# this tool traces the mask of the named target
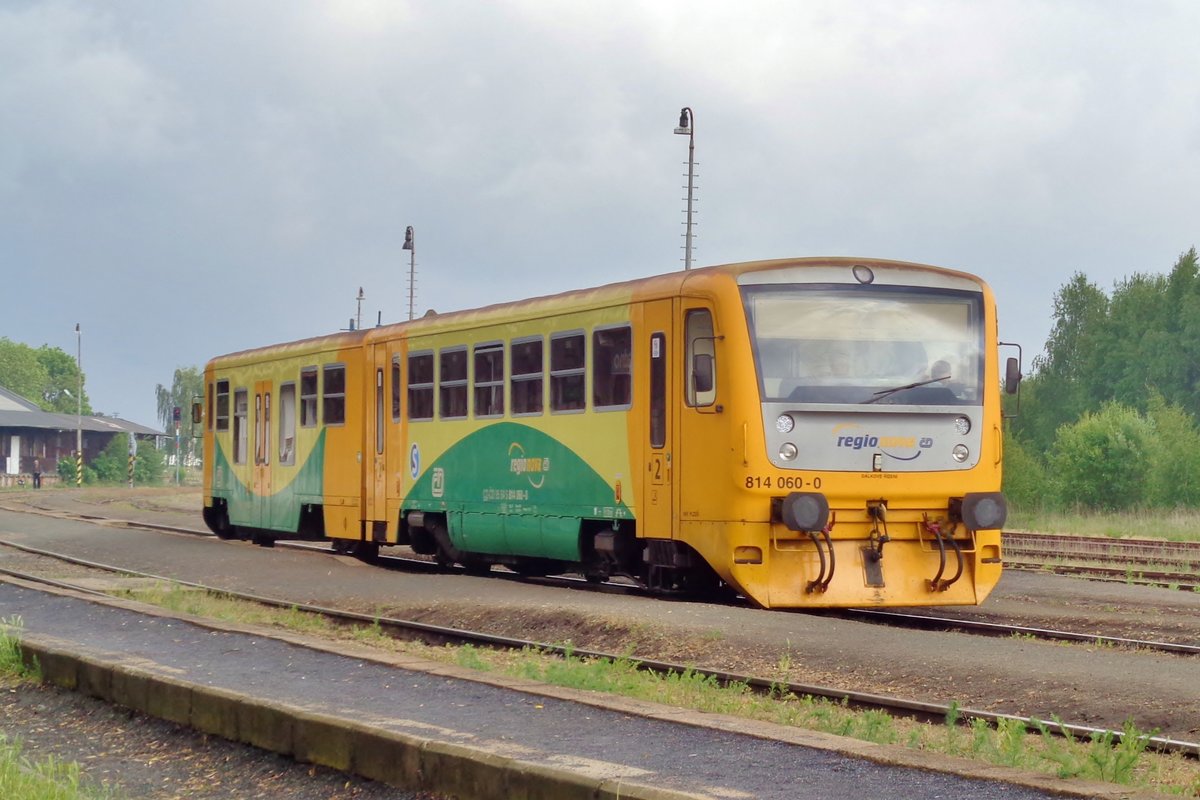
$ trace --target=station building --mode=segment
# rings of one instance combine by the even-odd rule
[[[116,435],[126,432],[139,439],[164,437],[165,433],[120,418],[100,415],[77,416],[43,411],[34,403],[0,386],[0,486],[30,485],[36,459],[43,476],[43,485],[51,485],[57,481],[57,469],[59,460],[73,459],[78,433],[82,429],[82,445],[85,463],[100,454]]]

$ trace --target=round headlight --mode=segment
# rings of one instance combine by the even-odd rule
[[[955,419],[954,426],[956,432],[961,435],[965,435],[971,431],[971,424],[970,419],[964,416],[960,416]]]
[[[781,459],[789,461],[795,459],[798,454],[798,450],[795,444],[788,442],[780,446],[779,453]]]
[[[969,450],[965,445],[959,444],[952,449],[952,456],[954,460],[960,463],[965,462],[969,455]]]
[[[794,428],[795,423],[793,418],[787,414],[781,414],[776,421],[776,428],[779,433],[784,434],[790,433]]]

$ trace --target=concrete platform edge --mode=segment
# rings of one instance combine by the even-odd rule
[[[155,674],[142,668],[67,649],[55,642],[33,635],[22,635],[20,645],[26,665],[37,668],[46,682],[211,734],[409,790],[423,790],[485,800],[698,800],[703,796],[622,781],[585,776],[572,771],[501,756],[480,749],[374,728],[354,721]]]

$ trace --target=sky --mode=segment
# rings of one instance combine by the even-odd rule
[[[998,296],[1001,339],[1022,344],[1027,369],[1051,330],[1054,293],[1079,271],[1105,290],[1134,273],[1165,273],[1198,240],[1195,196],[1200,180],[1200,7],[1195,2],[866,0],[574,2],[543,0],[138,1],[0,0],[0,337],[81,354],[93,409],[159,428],[154,390],[180,367],[201,367],[212,355],[337,331],[360,311],[363,325],[407,319],[409,252],[401,250],[407,225],[416,231],[416,313],[461,309],[682,269],[688,138],[673,134],[682,106],[693,109],[696,170],[694,266],[783,257],[841,255],[902,259],[961,269],[984,277]]]

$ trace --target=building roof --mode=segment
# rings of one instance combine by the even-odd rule
[[[144,436],[155,435],[166,435],[160,431],[123,419],[98,415],[77,416],[43,411],[26,399],[0,386],[0,428],[20,428],[63,431],[72,431],[80,429],[91,432],[120,433],[131,433]]]

